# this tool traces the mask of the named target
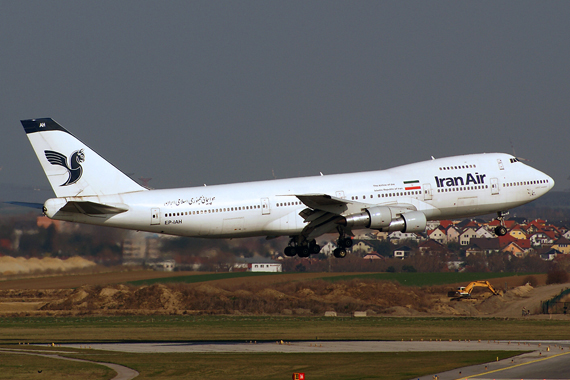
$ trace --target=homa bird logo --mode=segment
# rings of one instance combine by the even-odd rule
[[[85,161],[84,149],[82,149],[72,153],[69,164],[69,166],[67,162],[67,157],[61,153],[49,150],[44,151],[46,158],[52,165],[56,165],[64,167],[68,172],[69,176],[66,182],[65,182],[59,186],[66,186],[74,184],[81,178],[82,174],[82,168],[81,163]]]

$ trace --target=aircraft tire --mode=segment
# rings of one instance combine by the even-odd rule
[[[353,243],[352,239],[349,237],[348,237],[344,239],[344,244],[343,242],[344,247],[348,248],[352,247]]]
[[[494,231],[497,236],[505,236],[507,234],[507,230],[506,227],[502,226],[497,226]]]
[[[300,246],[302,247],[297,247],[297,249],[299,257],[305,258],[310,256],[310,251],[308,246]]]
[[[333,255],[337,258],[342,258],[346,257],[346,252],[345,250],[340,248],[336,248],[333,252]]]
[[[296,252],[294,248],[290,246],[287,246],[284,250],[284,252],[285,256],[292,257],[296,255]]]

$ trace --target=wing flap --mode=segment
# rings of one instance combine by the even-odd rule
[[[320,210],[328,212],[339,215],[348,209],[350,202],[343,199],[334,197],[327,194],[300,194],[295,196],[308,207],[314,210]]]

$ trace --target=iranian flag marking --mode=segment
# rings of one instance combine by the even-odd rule
[[[420,181],[418,180],[408,180],[410,181],[405,181],[403,182],[405,186],[405,190],[416,190],[421,189],[421,186],[419,184]]]

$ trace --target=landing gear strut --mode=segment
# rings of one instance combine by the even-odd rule
[[[497,219],[500,223],[500,225],[495,228],[494,231],[497,236],[505,236],[507,233],[507,228],[505,227],[504,216],[508,215],[508,212],[499,211],[498,213],[497,211]]]
[[[353,243],[352,239],[350,237],[346,237],[343,230],[339,230],[339,237],[337,241],[337,245],[339,247],[337,248],[333,251],[333,255],[337,258],[342,258],[346,257],[347,251],[346,253],[346,249],[352,247]]]

